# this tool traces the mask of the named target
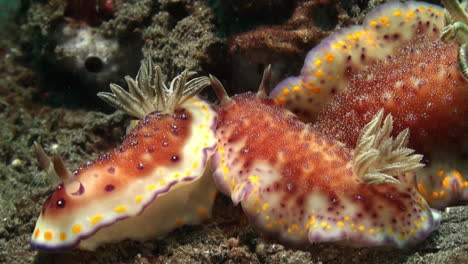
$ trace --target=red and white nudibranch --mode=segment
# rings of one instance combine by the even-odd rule
[[[298,119],[294,114],[282,107],[266,96],[268,78],[264,78],[258,94],[248,93],[229,98],[221,84],[212,76],[212,84],[221,102],[217,108],[218,118],[216,129],[218,148],[212,160],[215,181],[220,191],[230,196],[235,204],[240,204],[253,223],[262,230],[278,237],[280,241],[296,244],[337,241],[354,245],[376,246],[387,245],[402,247],[422,240],[439,225],[440,215],[438,211],[431,209],[416,189],[399,180],[419,167],[422,156],[405,147],[409,133],[406,129],[394,139],[390,137],[392,126],[392,117],[388,114],[383,123],[383,110],[379,111],[374,118],[361,132],[356,149],[352,149],[329,136],[321,133]],[[269,76],[267,69],[265,76]]]
[[[362,26],[350,27],[328,37],[319,45],[310,51],[306,59],[300,76],[289,78],[283,81],[272,91],[271,96],[278,104],[282,104],[305,120],[312,122],[315,129],[334,138],[350,147],[354,147],[361,130],[382,107],[393,116],[395,135],[408,127],[411,132],[409,146],[425,156],[425,167],[417,171],[414,178],[407,181],[416,186],[432,207],[442,208],[459,201],[468,201],[468,125],[468,84],[458,66],[457,57],[458,44],[454,43],[444,44],[439,38],[444,25],[444,11],[441,7],[421,2],[392,2],[381,6],[367,15]]]
[[[92,163],[86,164],[72,173],[67,171],[60,158],[49,159],[39,146],[37,150],[41,165],[49,174],[61,176],[62,182],[44,204],[30,241],[34,248],[42,250],[58,250],[78,246],[84,249],[92,250],[103,243],[122,240],[127,238],[141,240],[162,236],[183,224],[198,224],[210,216],[216,190],[208,164],[216,145],[214,126],[217,115],[210,105],[198,98],[196,94],[210,83],[206,76],[187,80],[195,73],[186,71],[174,78],[169,87],[163,84],[160,67],[154,67],[150,59],[145,59],[135,80],[126,76],[129,89],[129,93],[116,85],[111,85],[112,93],[100,93],[99,96],[115,106],[142,120],[126,135],[123,144],[110,153],[102,155]]]

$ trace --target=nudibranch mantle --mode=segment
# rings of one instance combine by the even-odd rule
[[[45,203],[30,242],[34,248],[42,250],[59,250],[77,246],[83,249],[93,250],[102,243],[122,240],[126,238],[140,240],[163,236],[177,227],[186,224],[197,224],[210,216],[216,190],[210,173],[209,160],[216,147],[214,130],[216,114],[210,105],[194,95],[210,83],[206,77],[196,78],[186,82],[192,73],[185,72],[174,79],[169,89],[161,83],[160,68],[154,68],[150,60],[145,60],[136,80],[126,78],[130,88],[130,94],[115,85],[112,89],[117,99],[110,103],[136,116],[145,115],[131,131],[126,135],[122,145],[110,153],[102,155],[94,162],[87,164],[62,178],[64,182],[58,186]],[[127,104],[125,100],[131,101],[132,97],[146,101],[137,105]],[[111,102],[114,95],[109,93],[100,96]],[[60,176],[60,170],[57,165],[55,169]]]
[[[302,120],[312,121],[315,129],[334,138],[353,148],[361,130],[378,110],[383,108],[394,117],[395,134],[406,128],[410,128],[411,136],[409,146],[425,156],[426,167],[418,171],[407,182],[416,187],[427,200],[432,207],[441,209],[451,204],[468,201],[468,159],[466,154],[468,150],[468,130],[466,124],[468,120],[468,84],[462,73],[465,69],[459,65],[460,55],[457,56],[458,47],[456,43],[444,43],[440,40],[445,25],[444,11],[441,7],[421,2],[409,2],[404,3],[392,2],[378,7],[367,15],[362,26],[352,26],[330,36],[308,53],[300,76],[288,78],[278,84],[271,94],[277,104],[281,104],[300,116]]]
[[[215,181],[220,191],[231,197],[235,204],[240,204],[253,223],[262,230],[277,237],[281,241],[298,245],[320,242],[342,242],[362,246],[375,246],[388,245],[404,247],[422,240],[440,224],[440,212],[431,209],[416,189],[401,182],[405,173],[411,174],[413,170],[419,167],[422,156],[412,154],[412,150],[405,148],[408,135],[407,130],[394,139],[389,138],[392,127],[390,115],[382,124],[383,110],[363,131],[360,146],[354,150],[328,136],[317,132],[309,125],[303,123],[293,114],[268,98],[250,93],[228,97],[219,82],[211,80],[222,103],[217,107],[218,117],[217,128],[218,148],[212,159]]]
[[[443,8],[427,3],[410,1],[405,3],[395,1],[380,6],[371,11],[364,20],[363,25],[350,26],[326,38],[307,54],[300,76],[285,79],[274,88],[270,95],[278,104],[283,104],[297,114],[313,121],[318,113],[339,90],[346,89],[347,79],[352,72],[357,72],[371,62],[390,58],[395,51],[400,45],[413,39],[415,31],[420,28],[428,31],[438,38],[444,23]]]

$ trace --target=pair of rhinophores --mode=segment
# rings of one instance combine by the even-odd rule
[[[40,166],[62,181],[44,204],[31,239],[34,249],[57,250],[75,247],[92,250],[104,243],[127,239],[143,240],[163,236],[181,225],[198,224],[210,217],[217,190],[231,197],[235,205],[240,204],[254,226],[283,242],[295,245],[320,242],[340,242],[353,245],[406,247],[422,240],[440,224],[440,214],[437,210],[459,201],[468,200],[467,155],[468,85],[463,76],[464,43],[439,41],[440,34],[451,34],[458,41],[466,26],[458,26],[459,16],[444,20],[444,10],[437,6],[419,2],[396,3],[392,2],[376,9],[367,16],[363,25],[350,27],[330,36],[309,52],[300,76],[288,78],[277,85],[268,96],[270,68],[266,69],[258,92],[229,96],[214,76],[193,78],[194,73],[186,71],[172,80],[168,87],[163,83],[161,69],[145,58],[135,80],[126,76],[129,92],[113,84],[110,93],[97,94],[104,100],[138,119],[127,134],[121,146],[72,172],[68,171],[60,157],[48,158],[40,146],[36,145]],[[196,94],[211,84],[219,100],[218,104],[210,104]]]

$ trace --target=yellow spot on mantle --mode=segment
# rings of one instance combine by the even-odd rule
[[[208,213],[207,212],[206,208],[202,207],[198,207],[198,209],[197,209],[200,216],[204,216]]]
[[[95,215],[95,216],[91,218],[91,221],[90,219],[91,224],[95,224],[102,220],[103,216],[101,215]]]
[[[350,217],[349,216],[345,216],[344,219],[346,221],[350,221]]]
[[[68,235],[64,232],[61,232],[60,235],[60,240],[64,241],[65,239],[66,241],[67,236]]]
[[[321,224],[322,227],[325,227],[329,224],[325,221],[323,221]]]
[[[267,203],[266,203],[262,205],[262,210],[265,211],[268,209],[269,204]]]
[[[281,218],[279,222],[280,224],[280,225],[284,226],[286,222],[284,218]]]
[[[72,232],[76,234],[81,232],[82,228],[82,226],[80,225],[76,225],[72,227]]]
[[[135,197],[135,201],[136,203],[140,203],[141,202],[143,198],[142,195],[139,195]]]
[[[39,237],[40,233],[40,229],[38,228],[37,228],[34,233],[34,238],[38,239],[37,238]]]
[[[451,178],[447,176],[443,179],[442,184],[444,187],[448,187],[450,179]]]
[[[454,171],[453,173],[458,180],[462,181],[463,179],[462,174],[458,171]]]
[[[337,223],[338,227],[343,227],[344,225],[345,224],[341,221],[338,221]]]
[[[285,94],[285,96],[289,95],[290,91],[289,89],[283,89],[282,92],[284,96]]]
[[[258,182],[259,178],[257,176],[251,175],[253,176],[249,176],[246,178],[254,182]]]
[[[299,86],[294,86],[293,88],[293,92],[297,93],[297,92],[301,91],[300,90]]]
[[[365,227],[362,225],[358,227],[358,230],[361,231],[365,231]]]
[[[152,184],[152,185],[147,186],[147,190],[150,191],[156,188],[156,185]]]
[[[127,207],[125,206],[118,206],[114,208],[114,211],[117,213],[122,213],[127,211]]]
[[[313,86],[313,88],[309,88],[309,91],[315,94],[317,94],[321,92],[321,88],[319,87],[314,88]]]
[[[47,230],[44,234],[44,238],[49,241],[53,239],[53,235],[52,232],[48,231]]]
[[[334,55],[332,54],[329,54],[325,55],[324,59],[329,62],[332,62],[334,59]]]
[[[395,16],[401,16],[402,12],[400,10],[396,10],[393,14]]]
[[[318,67],[321,66],[322,62],[320,59],[318,59],[315,61],[315,65]]]
[[[381,24],[385,25],[389,25],[389,18],[387,17],[381,17],[379,20]]]

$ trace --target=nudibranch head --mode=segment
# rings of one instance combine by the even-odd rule
[[[416,178],[408,182],[415,185],[433,207],[442,208],[459,200],[467,201],[468,175],[467,139],[468,129],[468,83],[463,76],[463,69],[459,67],[458,45],[454,43],[444,43],[439,39],[444,27],[444,10],[440,7],[420,2],[410,2],[404,3],[392,2],[378,7],[367,15],[363,25],[350,27],[328,37],[321,44],[310,51],[306,59],[300,76],[286,79],[277,86],[271,94],[277,103],[282,104],[300,116],[302,120],[314,121],[314,128],[334,138],[350,147],[354,147],[361,130],[382,107],[394,117],[394,135],[408,128],[412,131],[409,146],[425,156],[426,167],[416,172]]]
[[[404,176],[421,167],[420,161],[422,157],[406,147],[408,139],[408,130],[404,131],[394,139],[389,135],[392,130],[392,119],[389,114],[383,122],[383,111],[379,112],[371,122],[363,129],[356,148],[352,149],[303,123],[293,114],[259,92],[257,95],[250,93],[228,97],[219,82],[212,78],[212,83],[221,102],[217,109],[218,115],[217,129],[218,148],[212,160],[215,181],[219,190],[230,196],[235,204],[240,204],[253,223],[262,230],[277,237],[282,241],[297,244],[324,242],[341,242],[356,245],[376,246],[387,245],[402,247],[421,241],[440,224],[440,213],[431,209],[416,189],[403,182]]]
[[[103,243],[122,240],[126,238],[142,240],[164,235],[179,226],[185,224],[197,224],[210,216],[216,190],[207,165],[216,145],[214,126],[216,114],[209,105],[194,95],[210,83],[207,77],[196,78],[187,82],[187,78],[193,74],[185,72],[173,80],[169,88],[162,83],[159,68],[155,68],[148,58],[143,63],[136,80],[126,77],[130,89],[129,93],[116,86],[112,86],[113,94],[100,94],[108,101],[135,116],[142,118],[138,123],[126,136],[121,146],[74,171],[69,173],[59,158],[51,162],[39,148],[40,162],[50,174],[58,174],[63,180],[44,204],[31,239],[34,248],[44,250],[58,250],[78,246],[85,249],[93,249]]]

